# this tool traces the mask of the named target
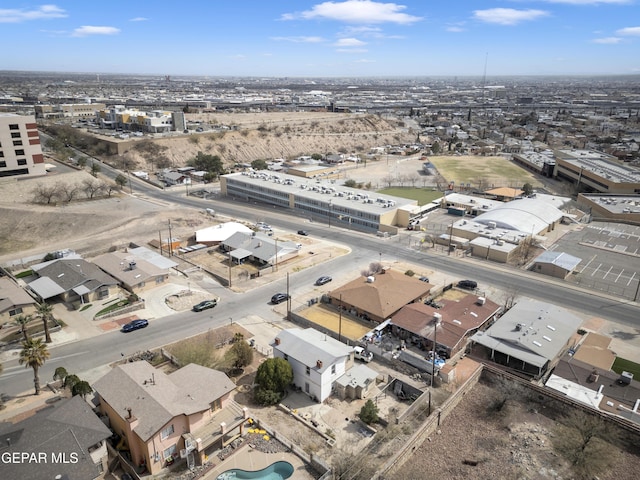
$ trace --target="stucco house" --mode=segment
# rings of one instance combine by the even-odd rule
[[[436,344],[436,351],[447,358],[453,357],[467,345],[468,338],[496,318],[497,314],[501,311],[501,306],[487,298],[469,294],[456,300],[439,300],[439,308],[421,303],[414,303],[404,307],[392,317],[392,331],[399,337],[419,346],[425,350],[432,350],[434,340]]]
[[[531,299],[524,299],[519,301],[486,330],[475,333],[470,340],[482,348],[492,361],[533,376],[538,377],[553,367],[572,345],[574,336],[582,324],[582,319],[567,310],[555,305]]]
[[[291,241],[279,241],[262,233],[254,232],[247,233],[238,231],[220,243],[222,251],[230,252],[231,257],[234,262],[239,263],[250,261],[260,265],[276,265],[298,256],[300,251],[297,244]]]
[[[281,331],[275,339],[273,346],[273,354],[275,358],[282,358],[288,361],[293,371],[293,383],[315,401],[322,402],[331,395],[334,382],[354,365],[353,347],[348,346],[319,331],[312,328],[302,329],[294,328]]]
[[[406,305],[415,302],[420,302],[427,298],[433,285],[392,269],[386,268],[380,272],[369,276],[362,276],[329,292],[332,304],[347,311],[351,314],[378,324],[388,319]]]
[[[203,464],[206,455],[225,446],[241,434],[249,413],[230,398],[235,385],[224,373],[194,364],[190,364],[170,374],[157,370],[146,361],[138,361],[117,366],[92,385],[96,393],[99,411],[108,417],[111,428],[120,438],[117,448],[135,468],[155,474],[178,459],[182,448],[194,455],[196,464]]]
[[[92,262],[118,281],[121,287],[132,293],[139,293],[157,286],[167,281],[169,276],[168,270],[160,268],[153,264],[145,260],[126,252],[109,252],[93,259]]]
[[[32,266],[32,270],[38,278],[27,285],[43,301],[56,296],[69,303],[87,303],[108,298],[118,293],[118,281],[93,264],[81,258],[63,258],[49,261]]]
[[[0,324],[10,321],[20,315],[35,314],[37,302],[21,287],[8,277],[0,277]]]
[[[0,476],[4,479],[50,480],[60,478],[71,480],[92,480],[105,478],[108,466],[107,439],[111,436],[111,432],[92,410],[91,406],[79,395],[51,404],[29,417],[15,423],[7,422],[0,423],[0,455],[4,457],[13,453],[28,453],[40,461],[16,462],[2,462],[0,469]]]

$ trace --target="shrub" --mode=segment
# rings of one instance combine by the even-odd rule
[[[265,406],[274,405],[280,402],[282,394],[271,390],[260,388],[255,389],[254,397],[255,401],[261,405]]]
[[[414,271],[409,269],[405,273],[405,275],[412,277],[416,274],[415,273]]]

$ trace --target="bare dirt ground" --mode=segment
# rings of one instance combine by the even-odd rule
[[[488,414],[488,407],[495,397],[494,389],[480,382],[461,402],[452,414],[444,420],[439,431],[422,444],[399,470],[391,478],[402,480],[416,480],[429,478],[482,480],[490,478],[503,479],[568,479],[579,478],[571,469],[569,463],[554,451],[554,440],[559,434],[557,422],[531,405],[511,401],[504,415]],[[609,455],[616,460],[605,470],[592,475],[588,478],[627,480],[636,479],[640,461],[638,456],[609,445],[607,449]]]

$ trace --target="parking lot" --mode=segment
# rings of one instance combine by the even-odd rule
[[[566,234],[553,246],[552,250],[565,252],[581,259],[580,263],[572,274],[566,279],[573,283],[627,299],[637,300],[640,283],[640,227],[615,223],[592,223]]]

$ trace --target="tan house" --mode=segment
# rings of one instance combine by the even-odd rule
[[[362,276],[330,292],[331,303],[346,310],[351,314],[378,324],[388,319],[406,305],[415,302],[420,302],[427,298],[433,285],[419,280],[414,277],[387,268],[380,272],[369,276]]]
[[[8,277],[0,277],[0,324],[12,320],[19,315],[27,315],[35,313],[37,303],[25,290]]]
[[[97,395],[99,412],[109,417],[110,427],[120,438],[117,449],[128,453],[131,462],[137,470],[156,474],[179,459],[183,449],[195,456],[195,462],[201,465],[208,454],[223,447],[242,434],[243,426],[249,413],[230,398],[236,386],[224,373],[194,364],[190,364],[170,374],[157,370],[145,360],[119,365],[96,382],[93,387]]]
[[[121,287],[133,293],[139,293],[157,286],[168,280],[169,275],[168,271],[157,266],[145,260],[133,256],[129,253],[121,252],[110,252],[93,259],[93,263],[118,281]]]
[[[414,303],[404,307],[392,317],[392,329],[397,336],[420,346],[425,349],[432,349],[435,340],[437,350],[449,358],[453,356],[466,346],[468,338],[495,318],[501,309],[500,305],[486,298],[469,294],[464,297],[456,300],[439,300],[440,309],[421,303]]]

